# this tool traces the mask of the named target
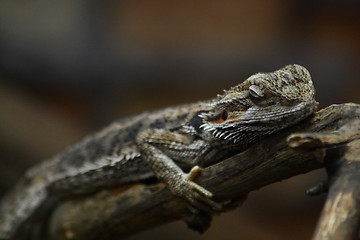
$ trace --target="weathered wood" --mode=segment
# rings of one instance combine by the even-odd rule
[[[315,240],[340,239],[338,240],[344,239],[348,240],[353,239],[359,239],[360,209],[360,162],[355,162],[349,163],[348,159],[344,158],[340,158],[337,162],[340,163],[340,167],[335,174],[330,175],[332,183],[331,184],[329,193],[315,233],[313,239]],[[360,141],[354,141],[358,149],[360,145]]]
[[[359,239],[360,213],[360,140],[350,138],[342,143],[335,144],[334,148],[330,149],[324,164],[328,172],[330,188],[329,189],[329,193],[314,236],[313,240],[338,239]],[[342,134],[342,139],[346,136],[353,136],[359,133],[360,120],[356,119],[351,123],[358,129],[354,129],[350,126],[347,130],[349,131]]]
[[[325,147],[326,151],[326,155],[324,163],[328,174],[328,184],[329,194],[315,232],[313,240],[346,239],[359,239],[360,211],[360,130],[360,122],[358,110],[347,114],[348,119],[338,126],[337,130],[317,133],[295,134],[290,140],[290,145],[297,147],[302,146],[313,148]]]
[[[308,119],[291,128],[273,135],[254,145],[247,150],[215,165],[205,168],[195,181],[201,185],[213,192],[215,201],[227,201],[227,210],[237,205],[237,200],[242,198],[252,191],[275,182],[322,167],[324,158],[328,161],[328,156],[332,156],[330,149],[334,148],[333,143],[324,140],[319,142],[317,135],[302,135],[296,134],[288,138],[291,133],[300,132],[312,133],[317,132],[324,132],[327,137],[328,133],[342,127],[346,128],[347,124],[360,116],[360,105],[352,104],[343,104],[341,105],[333,105],[318,112]],[[185,219],[189,225],[196,225],[198,229],[200,224],[205,229],[211,219],[204,213],[199,214],[182,200],[175,197],[165,188],[164,184],[156,182],[152,183],[146,183],[105,190],[92,195],[85,196],[67,201],[58,206],[47,225],[47,239],[120,239],[137,232],[168,222],[180,219]],[[350,223],[343,223],[348,227],[356,228],[352,226],[358,223],[358,198],[350,203],[352,212],[342,213],[338,216],[353,216],[355,220]],[[356,144],[355,152],[348,152],[344,159],[357,159],[358,148]],[[346,137],[340,144],[349,144],[359,136],[352,134],[352,138]],[[358,188],[346,186],[348,195],[356,192],[359,198]],[[323,225],[329,228],[329,224],[322,220],[317,231],[325,232]],[[335,180],[334,187],[343,187],[344,183],[339,183]],[[345,168],[338,171],[342,180],[343,171],[347,172]],[[343,152],[335,148],[335,152],[341,157]],[[329,198],[334,194],[331,188]],[[331,219],[338,219],[336,213]],[[334,135],[341,135],[341,130],[339,134],[335,131]],[[355,177],[352,181],[357,181],[359,177]],[[330,239],[346,239],[344,238],[326,238]],[[340,211],[348,211],[348,208]]]

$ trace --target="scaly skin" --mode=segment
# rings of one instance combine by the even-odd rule
[[[163,110],[148,112],[114,123],[100,132],[88,137],[56,156],[30,169],[16,187],[3,200],[0,206],[0,238],[10,238],[14,236],[23,236],[25,229],[31,229],[31,218],[51,211],[55,202],[79,194],[94,192],[99,189],[142,180],[156,176],[160,180],[164,181],[173,193],[189,202],[193,207],[207,212],[221,209],[221,204],[215,202],[211,199],[212,193],[192,181],[199,171],[199,166],[208,166],[245,149],[265,136],[293,125],[306,118],[315,111],[318,104],[315,100],[315,92],[309,72],[303,67],[293,64],[271,73],[260,73],[253,75],[243,82],[211,100],[168,108]],[[183,172],[191,169],[190,175]]]

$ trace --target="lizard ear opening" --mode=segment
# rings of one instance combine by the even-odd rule
[[[224,109],[221,113],[220,117],[223,121],[227,120],[228,116],[228,112],[225,110]]]
[[[211,120],[211,123],[221,123],[227,120],[228,118],[228,112],[226,110],[222,110],[220,113],[215,119]]]

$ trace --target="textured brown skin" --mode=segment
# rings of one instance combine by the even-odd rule
[[[30,218],[51,211],[56,201],[77,195],[96,191],[101,188],[144,180],[155,176],[166,183],[170,190],[176,195],[183,198],[196,208],[206,211],[220,209],[221,205],[211,200],[212,193],[191,181],[198,171],[198,166],[207,166],[243,150],[265,136],[295,124],[313,113],[316,109],[315,93],[309,72],[303,67],[293,64],[271,73],[260,73],[253,75],[240,84],[211,100],[148,112],[116,122],[98,133],[88,137],[56,156],[30,169],[12,192],[4,198],[0,206],[0,238],[9,238],[17,235],[32,224]],[[192,169],[191,174],[186,174],[182,171]]]

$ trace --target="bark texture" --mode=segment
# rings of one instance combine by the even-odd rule
[[[245,197],[250,192],[272,183],[326,166],[329,176],[329,193],[313,239],[357,239],[360,215],[359,209],[360,199],[360,118],[360,105],[353,104],[332,105],[319,111],[309,118],[293,127],[272,135],[252,146],[245,151],[204,169],[195,181],[209,190],[214,194],[214,200],[226,203],[224,211],[229,210],[237,206]],[[134,233],[172,221],[183,219],[187,222],[189,226],[200,231],[206,229],[211,220],[210,213],[199,212],[188,206],[186,202],[173,196],[161,182],[146,182],[117,188],[104,190],[95,194],[84,196],[64,202],[57,207],[51,217],[46,227],[46,239],[121,239]]]

